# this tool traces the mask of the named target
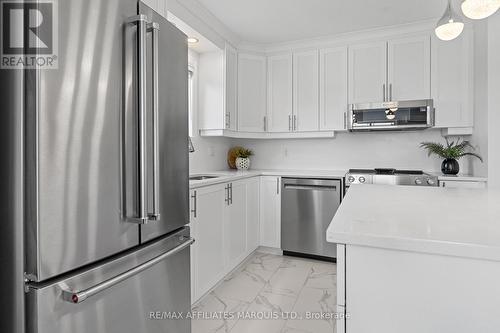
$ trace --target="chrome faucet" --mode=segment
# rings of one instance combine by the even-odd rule
[[[189,153],[191,153],[195,152],[195,149],[193,144],[192,141],[191,137],[189,137],[189,141],[188,145]]]

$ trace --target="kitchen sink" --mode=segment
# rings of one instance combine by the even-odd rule
[[[215,175],[194,175],[189,177],[189,180],[201,180],[212,179],[220,177],[221,176]]]

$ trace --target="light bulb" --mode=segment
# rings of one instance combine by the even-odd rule
[[[464,24],[461,19],[458,15],[453,9],[451,5],[451,0],[448,0],[448,4],[444,14],[440,20],[439,20],[435,29],[435,33],[439,39],[446,41],[452,40],[458,37],[462,32],[464,28]]]
[[[500,7],[500,0],[466,0],[461,4],[462,11],[464,15],[471,19],[483,19],[488,17],[496,12]]]

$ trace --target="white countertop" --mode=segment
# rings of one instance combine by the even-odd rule
[[[500,261],[500,191],[477,189],[457,189],[447,188],[375,185],[352,185],[327,231],[327,242],[376,247],[390,249],[447,255]]]
[[[468,175],[461,174],[455,175],[445,175],[441,173],[430,173],[437,176],[438,176],[438,180],[443,181],[461,181],[482,182],[487,182],[487,178],[485,177],[479,177]]]
[[[195,181],[190,181],[190,188],[197,188],[241,179],[259,176],[276,176],[285,177],[308,178],[312,177],[333,178],[343,178],[347,172],[347,170],[285,170],[279,169],[273,170],[269,169],[253,170],[254,169],[246,171],[230,170],[201,173],[192,174],[189,176],[204,175],[217,175],[221,177]]]

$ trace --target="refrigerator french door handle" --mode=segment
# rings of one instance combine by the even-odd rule
[[[136,25],[137,27],[137,69],[138,82],[137,87],[138,91],[137,113],[138,125],[138,216],[132,221],[141,224],[146,224],[149,219],[147,211],[147,162],[146,133],[147,129],[146,112],[146,37],[148,21],[146,15],[136,15],[128,19],[126,23]]]
[[[62,290],[63,300],[75,304],[81,303],[87,299],[114,286],[115,285],[132,277],[153,266],[171,256],[183,250],[193,244],[195,240],[192,238],[188,238],[185,242],[170,250],[146,262],[127,271],[84,290],[78,291]]]
[[[153,129],[152,133],[153,167],[152,183],[153,189],[152,212],[148,214],[149,220],[155,221],[160,219],[159,204],[159,128],[159,122],[158,97],[159,99],[158,90],[158,70],[159,72],[158,63],[158,45],[159,23],[153,22],[148,24],[147,31],[152,33],[152,107],[152,121]]]

